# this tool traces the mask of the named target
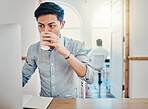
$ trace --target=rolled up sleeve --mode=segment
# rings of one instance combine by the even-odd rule
[[[96,71],[95,71],[90,63],[90,62],[86,54],[86,51],[83,47],[81,43],[78,43],[77,46],[77,51],[76,49],[77,53],[75,56],[78,60],[85,64],[87,69],[86,74],[84,77],[78,77],[83,80],[89,84],[93,84],[94,81],[96,76]]]

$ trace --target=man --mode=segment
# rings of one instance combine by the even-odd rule
[[[97,39],[96,42],[96,46],[97,44],[98,48],[91,50],[88,54],[88,56],[90,60],[94,59],[95,55],[99,55],[104,56],[104,59],[106,59],[108,55],[108,51],[102,47],[102,40],[101,39]],[[100,73],[102,69],[103,71],[103,68],[99,68],[101,69],[96,69],[99,70],[98,75],[98,83],[101,84],[102,83],[101,78],[101,73]],[[98,61],[98,63],[94,63],[95,65],[99,63]],[[105,60],[104,61],[105,63]],[[98,65],[98,67],[99,67],[99,66]]]
[[[82,45],[79,41],[72,40],[60,35],[60,30],[64,27],[65,21],[63,20],[64,16],[64,10],[58,5],[54,3],[50,2],[45,2],[40,5],[35,11],[35,16],[38,23],[38,29],[40,33],[44,32],[45,33],[41,35],[43,41],[47,41],[50,43],[46,43],[45,46],[48,46],[52,49],[48,50],[42,50],[40,46],[40,42],[34,44],[30,46],[27,55],[26,62],[22,70],[23,84],[24,85],[27,83],[31,76],[35,71],[38,66],[41,82],[41,90],[40,95],[43,96],[58,98],[74,98],[78,97],[77,92],[76,76],[80,77],[83,80],[90,84],[94,82],[95,75],[93,70],[86,55],[86,53]]]

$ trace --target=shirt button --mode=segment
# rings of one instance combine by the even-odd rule
[[[54,87],[51,88],[54,89]]]
[[[51,65],[53,66],[55,64],[52,63]]]
[[[52,77],[54,77],[53,75]]]

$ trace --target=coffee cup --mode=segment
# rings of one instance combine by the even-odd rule
[[[42,50],[49,50],[51,48],[49,46],[45,46],[45,44],[51,43],[48,41],[43,41],[43,36],[45,36],[45,34],[46,33],[42,32],[40,34],[40,46]]]

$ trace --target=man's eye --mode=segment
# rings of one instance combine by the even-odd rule
[[[39,27],[43,28],[44,26],[43,25],[39,25]]]
[[[55,25],[50,25],[50,27],[55,27]]]

